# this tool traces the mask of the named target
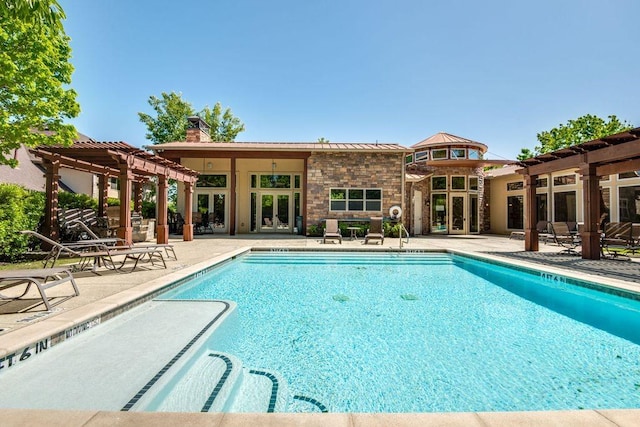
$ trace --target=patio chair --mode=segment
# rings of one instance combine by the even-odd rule
[[[127,261],[133,261],[134,265],[129,272],[134,271],[142,258],[148,255],[153,266],[156,261],[160,261],[166,270],[166,264],[160,248],[137,248],[109,246],[103,243],[80,244],[76,243],[70,244],[63,244],[56,242],[49,238],[31,230],[24,230],[20,233],[30,235],[41,240],[49,245],[52,248],[43,261],[44,267],[52,268],[62,253],[71,257],[79,258],[79,262],[76,268],[81,271],[86,269],[90,264],[92,273],[98,274],[97,270],[98,266],[102,265],[106,268],[120,273]],[[124,255],[124,259],[118,264],[114,261],[114,257]]]
[[[89,245],[93,242],[103,242],[108,245],[113,242],[121,247],[128,247],[129,249],[138,248],[160,248],[164,249],[166,256],[175,260],[177,260],[177,256],[174,249],[173,245],[168,243],[164,244],[160,243],[141,243],[133,245],[128,245],[125,240],[118,238],[99,238],[85,223],[80,221],[79,226],[93,239],[78,241],[76,245]]]
[[[34,269],[14,270],[0,271],[0,291],[4,292],[10,288],[22,285],[27,285],[24,290],[19,296],[8,296],[4,294],[0,294],[0,300],[18,300],[25,296],[29,291],[32,285],[37,288],[43,303],[47,311],[51,310],[52,306],[56,305],[71,297],[80,295],[73,274],[67,269],[59,267],[57,268]],[[55,286],[67,283],[71,284],[74,290],[74,295],[65,298],[54,304],[51,303],[45,291]]]
[[[555,243],[564,248],[560,253],[564,253],[577,255],[580,253],[574,249],[579,246],[580,246],[581,242],[577,233],[571,233],[569,228],[566,222],[553,222],[550,227],[553,235],[553,239]]]
[[[364,240],[364,244],[367,244],[371,240],[380,241],[380,245],[384,243],[384,235],[382,226],[383,218],[379,217],[372,217],[370,220],[370,226],[368,230]]]
[[[331,239],[333,240],[338,239],[340,244],[342,243],[342,235],[341,235],[337,219],[326,219],[325,223],[325,227],[323,235],[323,243],[326,243],[327,239]]]
[[[632,231],[632,222],[610,222],[605,225],[604,232],[601,238],[601,254],[603,257],[613,259],[622,256],[626,256],[629,251],[635,251],[633,242]]]

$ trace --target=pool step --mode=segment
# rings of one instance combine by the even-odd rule
[[[189,363],[174,370],[170,369],[148,388],[129,410],[138,411],[177,412],[233,412],[256,413],[285,412],[328,412],[323,404],[312,398],[290,393],[287,381],[277,372],[244,367],[240,359],[230,354],[212,350],[207,350],[195,355]]]
[[[195,357],[191,363],[175,371],[172,376],[168,374],[148,389],[132,409],[136,411],[182,412],[205,412],[222,411],[228,398],[233,394],[238,379],[242,372],[242,364],[239,359],[229,354],[208,350]]]
[[[356,254],[342,253],[338,254],[324,253],[320,257],[314,254],[300,253],[279,253],[277,254],[251,254],[243,258],[242,262],[251,264],[255,263],[266,264],[320,264],[329,265],[338,264],[342,265],[349,264],[355,264],[362,265],[362,263],[397,265],[451,265],[455,263],[451,255],[438,253],[428,254],[398,254],[391,257],[387,254]]]
[[[225,406],[225,412],[244,412],[261,413],[284,412],[287,410],[287,396],[289,395],[287,384],[283,377],[279,374],[271,371],[243,368],[242,373],[235,390]]]

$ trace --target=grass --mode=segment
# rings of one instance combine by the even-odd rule
[[[38,269],[43,268],[43,264],[41,260],[31,260],[29,261],[25,261],[10,263],[6,263],[4,262],[0,263],[0,271],[12,270],[33,269]],[[71,264],[79,262],[80,259],[76,258],[64,258],[56,262],[56,266],[63,266],[67,264]]]

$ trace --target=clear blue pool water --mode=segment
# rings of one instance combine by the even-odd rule
[[[163,297],[169,299],[223,299],[238,302],[237,312],[208,341],[209,348],[237,355],[246,366],[278,372],[285,378],[292,393],[313,397],[333,412],[398,412],[551,410],[589,408],[640,408],[640,302],[564,283],[562,279],[523,272],[448,254],[252,253],[220,267]]]

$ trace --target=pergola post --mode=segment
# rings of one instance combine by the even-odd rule
[[[127,165],[121,165],[119,177],[120,185],[120,212],[119,227],[117,231],[117,236],[122,239],[128,244],[132,244],[133,240],[133,229],[131,223],[131,217],[130,204],[132,192],[131,190],[132,176]]]
[[[184,205],[185,219],[184,217],[185,223],[183,226],[183,241],[192,241],[194,235],[193,231],[192,216],[193,190],[194,183],[186,181],[188,182],[184,182],[184,190],[185,200]]]
[[[229,235],[236,235],[236,220],[235,222],[236,214],[237,195],[236,192],[236,157],[231,157],[230,180],[230,197],[229,220]]]
[[[596,166],[592,164],[585,164],[580,167],[583,183],[583,209],[584,227],[581,234],[582,244],[582,258],[596,260],[600,259],[600,233],[599,229],[600,221],[600,197],[599,180]]]
[[[109,176],[106,174],[98,174],[98,211],[97,213],[98,217],[106,217],[107,215],[108,200],[109,180]]]
[[[134,181],[133,184],[133,192],[134,208],[134,212],[140,213],[141,215],[142,211],[143,186],[143,184],[141,181]]]
[[[58,205],[59,177],[60,179],[59,170],[60,165],[59,161],[53,161],[45,160],[43,163],[46,169],[46,193],[45,208],[44,223],[42,229],[42,233],[46,236],[55,241],[59,241],[59,229],[57,213]]]
[[[525,251],[539,251],[539,238],[537,228],[537,208],[536,193],[537,175],[530,175],[528,174],[524,176],[525,190],[525,205],[528,213],[524,216],[525,224]]]
[[[168,189],[167,177],[164,175],[158,175],[158,193],[156,198],[157,202],[157,223],[156,227],[157,239],[157,243],[162,244],[168,243],[169,237],[169,233],[167,217],[167,211]]]

